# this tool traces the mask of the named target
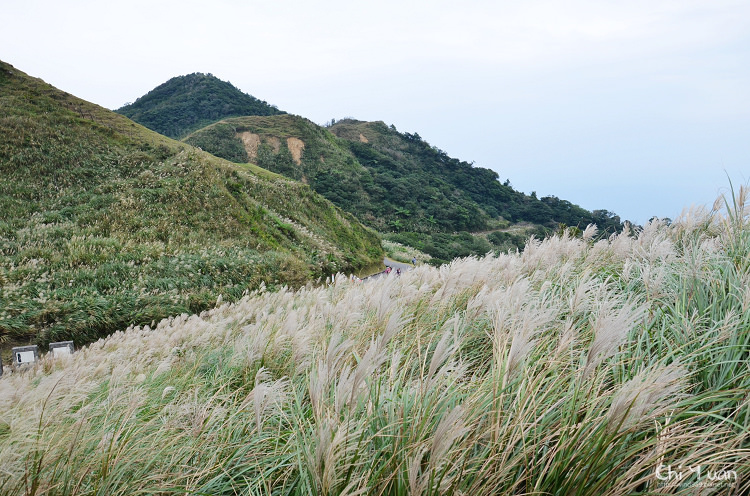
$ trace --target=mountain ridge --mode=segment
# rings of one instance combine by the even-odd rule
[[[298,286],[339,271],[353,271],[383,259],[378,236],[303,184],[252,165],[237,165],[144,128],[123,116],[65,93],[0,61],[0,170],[4,179],[0,184],[0,345],[34,342],[41,345],[54,340],[74,340],[78,346],[130,325],[143,325],[171,315],[199,312],[214,305],[220,294],[228,302],[261,287]]]
[[[228,82],[223,81],[209,73],[196,72],[186,75],[173,77],[137,99],[119,108],[117,112],[161,134],[174,138],[181,138],[193,131],[213,122],[232,116],[257,115],[273,115],[284,113],[268,103],[243,92]]]
[[[507,183],[500,183],[497,172],[449,157],[446,153],[424,141],[417,133],[402,133],[381,121],[369,122],[347,119],[322,127],[301,116],[286,114],[273,116],[249,116],[224,119],[189,134],[184,141],[216,155],[235,162],[250,162],[293,179],[305,182],[318,192],[371,227],[395,240],[425,251],[436,259],[436,263],[448,261],[457,256],[481,255],[493,249],[522,248],[528,235],[543,236],[562,224],[583,230],[589,223],[596,223],[604,235],[623,229],[618,216],[605,210],[590,212],[572,203],[553,196],[539,198],[516,191]],[[537,225],[511,234],[507,229],[512,224],[525,225]],[[468,233],[482,233],[477,237]]]

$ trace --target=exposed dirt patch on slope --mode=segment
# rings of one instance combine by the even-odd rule
[[[248,160],[252,162],[257,158],[257,150],[260,143],[260,137],[256,134],[248,132],[243,132],[238,135],[242,141],[248,156]]]
[[[370,141],[361,133],[360,132],[359,137],[360,142],[364,143],[368,143]]]
[[[277,137],[269,137],[265,139],[266,143],[272,147],[273,151],[273,153],[278,154],[280,150],[280,144],[281,146],[280,139]]]
[[[297,165],[301,165],[301,156],[305,146],[304,142],[297,138],[291,137],[287,139],[287,146],[291,154],[294,161]]]

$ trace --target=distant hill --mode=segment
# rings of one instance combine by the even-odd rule
[[[350,149],[359,162],[379,178],[385,188],[394,191],[393,200],[402,203],[411,212],[422,212],[423,216],[436,218],[447,209],[452,210],[448,217],[453,221],[437,225],[441,231],[456,230],[476,231],[491,228],[494,219],[502,218],[511,222],[528,222],[553,227],[561,223],[582,228],[591,223],[597,223],[600,229],[611,232],[622,227],[610,212],[600,211],[590,212],[568,201],[551,196],[542,198],[526,195],[513,189],[509,183],[501,183],[496,172],[448,156],[445,152],[423,140],[418,134],[402,133],[382,122],[366,122],[347,119],[335,123],[330,129],[333,134],[348,141]],[[411,230],[419,231],[419,222],[412,221],[405,215],[404,224]],[[445,204],[446,198],[452,198],[458,207]]]
[[[117,112],[161,134],[174,138],[180,138],[193,131],[211,123],[231,116],[264,115],[274,115],[284,113],[273,106],[241,91],[228,82],[223,81],[210,74],[195,73],[187,75],[175,77],[157,87],[135,101],[120,108]]]
[[[171,315],[195,313],[214,305],[221,294],[224,300],[234,300],[263,286],[300,285],[338,271],[352,271],[383,259],[378,235],[304,185],[257,167],[231,163],[151,131],[115,113],[58,90],[10,66],[0,62],[0,300],[0,347],[5,349],[12,344],[72,339],[78,346],[132,324],[144,325]]]
[[[617,215],[607,210],[588,211],[569,201],[552,196],[538,198],[535,194],[527,195],[513,189],[509,181],[501,182],[496,172],[448,156],[445,152],[423,140],[417,133],[402,133],[382,122],[368,122],[346,119],[321,127],[302,117],[285,114],[261,115],[215,118],[216,114],[207,112],[191,94],[190,86],[173,83],[174,79],[135,102],[169,123],[182,113],[188,113],[209,124],[183,137],[184,141],[215,155],[237,163],[252,163],[290,178],[309,184],[314,190],[392,240],[414,247],[431,255],[435,263],[449,261],[455,257],[472,255],[523,247],[530,235],[542,237],[563,227],[583,230],[588,224],[596,224],[603,235],[621,230],[624,226]],[[166,85],[170,88],[170,100],[184,102],[182,107],[158,107],[150,95]],[[239,90],[226,92],[229,97]],[[133,115],[134,120],[139,121],[140,115]],[[205,99],[215,98],[207,93]]]
[[[339,139],[328,130],[302,117],[287,114],[272,116],[252,116],[226,119],[197,131],[186,137],[184,141],[203,150],[229,160],[242,163],[250,162],[287,177],[307,183],[318,192],[346,210],[364,219],[373,227],[381,231],[387,230],[391,212],[371,196],[375,193],[369,169],[362,166],[351,152],[346,141]]]
[[[543,229],[554,230],[561,224],[582,229],[591,223],[596,223],[602,232],[613,232],[622,229],[619,217],[605,210],[590,212],[568,201],[551,196],[542,198],[526,195],[499,181],[497,173],[450,157],[415,134],[401,133],[381,122],[365,122],[348,119],[336,123],[327,129],[297,115],[231,118],[212,124],[187,136],[185,141],[206,151],[235,162],[251,162],[267,169],[307,183],[318,192],[372,227],[394,239],[425,251],[441,262],[454,257],[485,253],[490,250],[522,246],[529,234],[545,235]],[[483,236],[471,236],[477,232],[483,232]]]

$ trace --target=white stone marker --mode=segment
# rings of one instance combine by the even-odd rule
[[[31,346],[27,346],[17,347],[12,348],[12,351],[15,365],[23,365],[33,363],[37,361],[38,357],[38,348],[35,344]]]
[[[62,356],[68,356],[73,354],[74,350],[74,346],[73,341],[65,341],[63,342],[50,343],[49,346],[50,352],[54,358]]]

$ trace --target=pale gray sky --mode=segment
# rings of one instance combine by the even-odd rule
[[[114,109],[135,99],[174,76],[206,71],[265,101],[319,123],[347,116],[393,124],[401,131],[415,132],[452,156],[493,169],[523,192],[558,196],[589,209],[605,208],[642,224],[653,215],[675,218],[686,205],[710,203],[728,186],[725,170],[737,185],[750,179],[750,4],[747,0],[511,1],[346,1],[132,0],[126,3],[80,0],[3,0],[0,10],[0,58],[19,69],[89,101]]]

